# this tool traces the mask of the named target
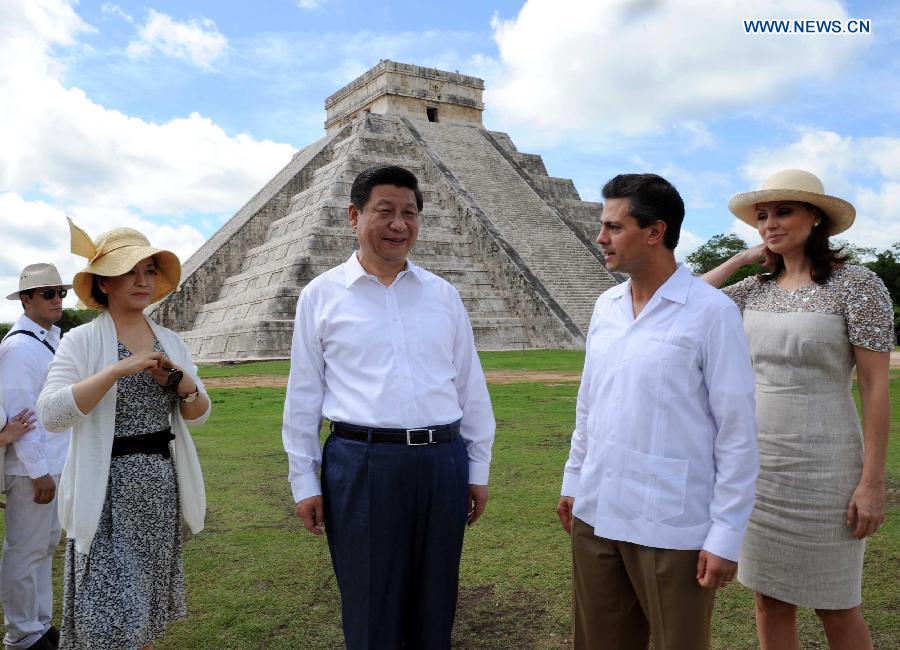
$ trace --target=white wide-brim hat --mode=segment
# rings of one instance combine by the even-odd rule
[[[26,266],[20,274],[19,283],[19,289],[7,296],[7,300],[20,300],[19,296],[20,292],[38,288],[51,287],[61,287],[65,289],[73,288],[71,284],[63,284],[60,274],[54,265],[49,263],[37,263]]]
[[[820,208],[828,218],[828,232],[829,236],[843,232],[853,224],[856,213],[854,206],[843,199],[825,193],[823,184],[819,178],[810,172],[796,169],[789,169],[777,172],[763,181],[759,190],[737,194],[729,202],[728,206],[730,211],[753,228],[758,228],[756,204],[777,201],[792,201],[808,203]]]

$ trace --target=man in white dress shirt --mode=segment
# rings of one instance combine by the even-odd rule
[[[675,262],[674,253],[684,215],[683,199],[669,182],[654,174],[626,174],[611,179],[603,189],[604,203],[598,239],[609,270],[630,274],[629,280],[605,292],[596,302],[586,343],[586,360],[577,402],[576,421],[557,511],[564,529],[573,536],[573,631],[575,648],[630,650],[646,649],[652,636],[656,650],[708,649],[715,589],[734,579],[741,543],[753,505],[758,462],[756,444],[754,378],[740,313],[732,301]]]
[[[70,433],[49,433],[38,420],[33,429],[7,449],[5,461],[6,527],[0,570],[0,599],[4,608],[5,642],[7,650],[49,650],[57,647],[58,631],[51,625],[52,611],[51,567],[53,554],[59,542],[61,529],[57,512],[56,489],[67,453]],[[20,276],[19,290],[6,297],[21,302],[24,311],[0,344],[0,391],[6,413],[18,413],[24,409],[35,411],[36,402],[45,382],[48,368],[60,341],[60,329],[53,324],[62,317],[62,301],[71,285],[63,285],[58,270],[51,264],[40,263],[27,266]]]
[[[456,288],[406,259],[417,237],[423,199],[414,174],[398,166],[381,166],[362,171],[352,185],[349,218],[360,248],[344,263],[318,276],[302,290],[297,306],[283,425],[283,440],[289,461],[289,477],[298,515],[312,534],[321,534],[324,525],[341,596],[345,640],[348,649],[449,648],[456,603],[459,566],[465,526],[478,520],[488,499],[487,483],[495,423],[468,316]],[[319,435],[322,416],[330,421],[331,434],[320,452]],[[321,464],[321,487],[316,473]]]

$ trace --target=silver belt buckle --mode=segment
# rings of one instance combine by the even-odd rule
[[[406,429],[406,440],[408,446],[423,446],[434,443],[433,435],[434,431],[433,429],[421,428],[416,428],[412,429]],[[411,434],[419,432],[428,432],[428,440],[425,442],[415,443],[411,442]]]

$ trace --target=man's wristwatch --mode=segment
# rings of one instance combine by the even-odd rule
[[[181,403],[190,403],[194,402],[197,398],[199,394],[199,388],[195,388],[195,391],[188,393],[185,397],[180,397]]]

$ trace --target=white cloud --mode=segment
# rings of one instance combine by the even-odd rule
[[[862,246],[885,248],[900,240],[900,137],[853,137],[826,130],[800,129],[796,140],[780,148],[763,148],[752,151],[742,169],[749,188],[756,187],[764,179],[776,171],[788,168],[800,168],[814,173],[822,180],[827,193],[841,197],[853,203],[857,210],[857,217],[854,225],[840,237]]]
[[[246,134],[230,135],[206,117],[195,113],[159,124],[109,109],[93,101],[81,90],[63,85],[64,68],[50,52],[75,45],[79,34],[93,30],[75,14],[70,3],[57,0],[0,1],[0,89],[0,224],[0,287],[15,287],[18,270],[30,262],[47,259],[71,275],[84,262],[68,253],[68,232],[64,215],[73,217],[93,236],[114,226],[127,225],[143,231],[154,245],[171,248],[185,259],[205,241],[198,227],[183,220],[185,214],[230,215],[290,160],[294,148],[286,144],[257,140]],[[0,301],[0,322],[17,313],[15,302]]]
[[[185,61],[206,70],[213,70],[213,64],[226,50],[229,40],[220,33],[214,22],[207,18],[182,22],[176,21],[166,14],[150,9],[145,22],[139,30],[138,39],[128,44],[127,53],[136,58],[148,55],[155,50],[166,56]]]
[[[100,210],[95,207],[74,206],[64,211],[44,201],[29,201],[14,193],[0,193],[0,223],[5,224],[0,249],[0,295],[5,296],[17,287],[19,271],[29,263],[48,262],[55,264],[66,283],[86,264],[86,260],[70,253],[69,230],[64,216],[71,216],[92,238],[113,227],[125,225],[136,229],[145,234],[153,246],[173,251],[183,262],[206,240],[197,229],[187,224],[161,225],[124,209],[112,209]],[[19,304],[13,301],[0,300],[0,322],[11,322],[22,312]],[[64,300],[65,307],[74,307],[77,299],[73,294]]]
[[[751,108],[775,99],[781,100],[803,82],[831,77],[864,46],[866,38],[833,35],[747,35],[742,20],[759,18],[808,19],[847,19],[843,6],[835,0],[797,0],[791,3],[769,0],[748,3],[737,0],[694,0],[690,2],[664,2],[660,0],[571,0],[562,11],[557,0],[528,0],[514,19],[504,21],[497,18],[492,23],[503,69],[485,90],[486,101],[506,122],[526,124],[552,132],[592,130],[631,134],[653,132],[683,123],[686,130],[696,129],[699,119],[715,116],[728,109]],[[695,133],[699,145],[708,145],[710,138],[700,130]]]
[[[120,18],[129,24],[133,24],[134,22],[133,18],[123,10],[122,10],[120,6],[112,3],[107,2],[102,5],[101,8],[102,13],[109,15],[115,16]]]
[[[319,8],[329,0],[297,0],[297,6],[302,9],[310,10]]]
[[[688,229],[682,228],[680,232],[679,242],[675,250],[675,256],[677,261],[683,261],[689,255],[702,245],[706,240]]]

